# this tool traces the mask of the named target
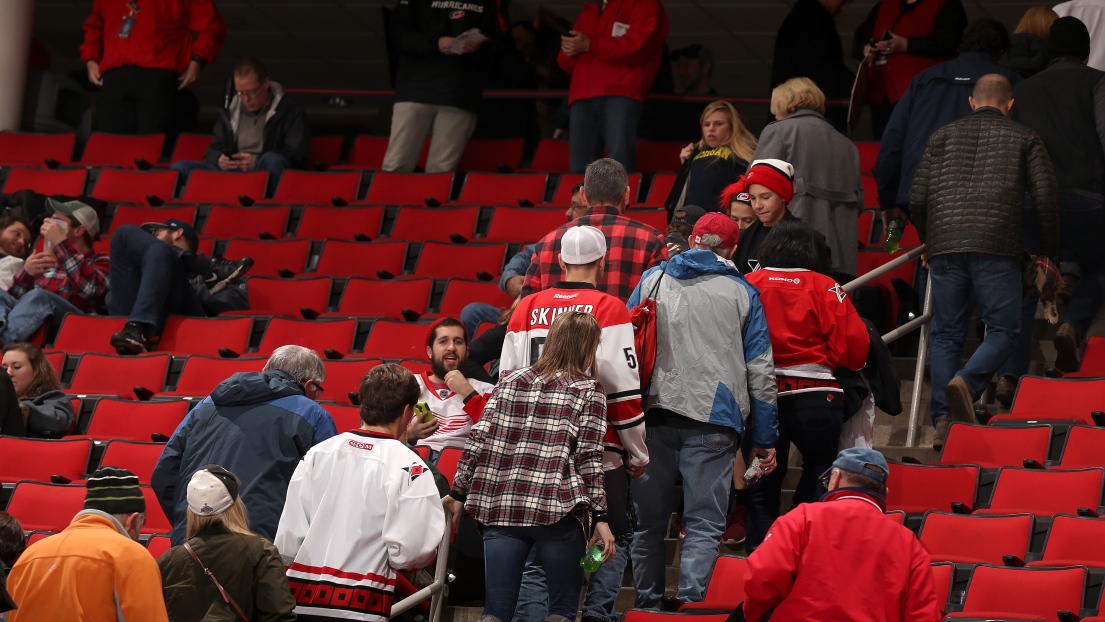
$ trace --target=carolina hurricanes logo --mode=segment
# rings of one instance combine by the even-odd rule
[[[461,10],[455,10],[457,11],[453,11],[450,15],[450,19],[460,19],[464,17],[465,15],[465,11]]]
[[[416,463],[412,463],[412,465],[408,467],[405,467],[401,470],[407,471],[409,474],[410,480],[413,481],[428,470],[422,465]]]
[[[846,294],[840,284],[834,284],[834,286],[827,291],[834,293],[837,297],[839,302],[842,303],[846,296]]]

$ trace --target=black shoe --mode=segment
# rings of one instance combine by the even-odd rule
[[[122,331],[113,334],[109,341],[110,345],[114,347],[119,355],[136,355],[148,352],[148,339],[142,325],[136,322],[127,322]]]
[[[230,284],[245,274],[254,264],[254,260],[249,257],[244,257],[238,260],[212,259],[210,273],[205,279],[211,294],[216,294],[224,289]]]

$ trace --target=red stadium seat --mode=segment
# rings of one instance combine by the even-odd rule
[[[688,603],[681,606],[679,612],[685,612],[699,610],[730,611],[739,607],[745,598],[743,586],[748,568],[747,558],[728,555],[719,555],[716,560],[702,602]]]
[[[141,487],[146,503],[147,508],[144,525],[140,531],[142,535],[157,534],[168,534],[172,529],[172,525],[168,520],[165,515],[158,500],[151,487],[143,485]]]
[[[220,239],[225,239],[233,237],[258,238],[262,232],[277,237],[284,237],[287,227],[290,211],[289,206],[263,207],[237,207],[222,205],[216,205],[211,208],[203,228],[203,235]]]
[[[370,370],[382,362],[378,359],[352,359],[337,361],[327,361],[325,365],[326,372],[325,389],[325,398],[348,406],[353,403],[349,394],[356,396],[359,390],[361,381]]]
[[[190,173],[182,195],[179,201],[191,203],[224,203],[239,204],[239,196],[246,196],[255,202],[264,198],[269,174],[265,171],[243,172],[220,172],[196,170]]]
[[[949,563],[935,563],[931,564],[933,574],[934,589],[941,614],[942,616],[946,608],[946,604],[950,601],[952,581],[954,573],[954,565]]]
[[[727,622],[731,612],[718,613],[714,612],[710,613],[682,612],[676,613],[652,610],[634,609],[628,609],[622,614],[621,622]]]
[[[113,317],[89,315],[84,315],[77,313],[71,313],[64,316],[59,330],[54,342],[54,348],[72,354],[91,352],[110,354],[115,354],[116,350],[109,342],[110,338],[113,334],[122,330],[127,320],[125,317]]]
[[[417,242],[426,241],[449,241],[451,235],[459,235],[467,239],[473,238],[479,215],[479,207],[471,206],[469,207],[433,208],[401,207],[399,210],[389,237],[393,239]]]
[[[106,444],[105,450],[99,465],[119,467],[129,470],[138,477],[140,484],[149,484],[155,466],[165,446],[163,443],[142,442],[119,440],[112,440]]]
[[[26,546],[28,548],[33,544],[48,537],[56,534],[55,532],[45,531],[34,531],[27,535]]]
[[[348,203],[356,201],[361,179],[361,172],[309,172],[288,169],[283,173],[276,191],[271,201],[295,204],[307,204],[330,205],[332,197],[337,197]]]
[[[905,228],[904,228],[902,236],[899,241],[900,248],[904,249],[915,248],[921,245],[918,232],[912,224],[907,224]]]
[[[160,393],[157,396],[186,396],[203,397],[209,395],[216,386],[237,372],[261,372],[267,361],[267,358],[220,358],[197,356],[189,356],[186,360],[176,385],[173,390]]]
[[[940,464],[975,464],[984,468],[998,468],[1006,466],[1022,466],[1025,460],[1034,460],[1040,465],[1044,464],[1047,458],[1052,429],[1048,426],[996,427],[966,424],[955,422],[951,426],[939,460]]]
[[[1105,336],[1090,336],[1088,340],[1081,364],[1080,369],[1076,372],[1065,374],[1064,378],[1105,378]]]
[[[686,146],[686,142],[668,142],[637,140],[636,171],[642,173],[656,173],[661,172],[678,173],[681,163],[679,157],[680,151]]]
[[[233,238],[229,240],[223,255],[227,259],[235,260],[249,256],[255,261],[248,274],[252,276],[278,276],[281,270],[289,270],[294,274],[299,274],[304,271],[310,251],[311,240],[303,239],[293,239],[270,241],[241,238]]]
[[[666,201],[674,185],[677,175],[668,173],[659,173],[653,176],[647,197],[641,201],[641,206],[654,207],[664,207]],[[699,207],[709,208],[714,206],[701,206]]]
[[[419,174],[404,174],[379,171],[374,174],[366,196],[363,203],[389,205],[423,205],[426,198],[431,198],[440,203],[448,202],[451,192],[453,181],[453,173]]]
[[[170,538],[164,535],[155,535],[150,537],[149,541],[147,543],[147,548],[151,555],[155,559],[159,558],[160,556],[169,551],[172,546]]]
[[[407,241],[393,240],[369,243],[329,240],[324,243],[314,274],[336,277],[367,276],[376,277],[377,270],[382,270],[396,276],[402,274],[408,247]]]
[[[1079,565],[1097,569],[1105,569],[1105,519],[1084,517],[1060,514],[1054,517],[1047,535],[1041,558],[1028,564],[1030,566],[1070,566]]]
[[[147,207],[130,205],[118,205],[111,219],[111,225],[107,232],[112,233],[121,226],[126,224],[141,225],[150,222],[164,222],[170,219],[177,219],[190,224],[194,223],[196,211],[196,206]]]
[[[962,611],[949,614],[944,620],[964,619],[1033,620],[1045,620],[1049,622],[1059,622],[1058,610],[1066,610],[1076,614],[1080,611],[1087,572],[1085,568],[1015,568],[980,565],[974,569],[968,585]]]
[[[880,143],[876,142],[856,142],[855,145],[859,153],[860,159],[860,170],[862,175],[869,176],[873,174],[873,168],[877,159]]]
[[[506,244],[467,244],[463,245],[434,242],[426,242],[423,247],[414,271],[414,276],[426,276],[438,279],[461,278],[473,278],[480,272],[485,272],[495,278],[501,274],[506,250]]]
[[[521,199],[535,205],[541,203],[544,198],[548,175],[542,173],[508,174],[480,173],[469,173],[466,177],[456,204],[471,204],[488,206],[501,204],[516,206]]]
[[[970,508],[974,508],[980,468],[972,465],[951,466],[919,465],[891,462],[887,484],[887,510],[901,510],[907,513],[921,513],[930,510],[950,511],[952,503],[962,503]]]
[[[412,310],[421,315],[426,313],[433,287],[433,280],[428,278],[383,280],[358,278],[351,278],[347,283],[337,312],[325,315],[332,316],[382,317],[397,320],[403,320],[402,310],[407,309]]]
[[[360,135],[355,138],[346,167],[376,170],[381,168],[388,144],[388,137]]]
[[[877,211],[864,209],[860,211],[857,224],[858,228],[858,238],[861,249],[878,242],[872,240],[874,222],[875,222]]]
[[[487,234],[480,241],[518,243],[532,243],[540,240],[548,233],[565,223],[565,214],[562,208],[540,209],[500,206],[495,208],[491,218]]]
[[[65,392],[76,395],[85,394],[117,395],[125,399],[138,399],[134,391],[134,387],[142,387],[155,393],[159,392],[164,384],[170,360],[169,354],[155,354],[136,356],[112,356],[92,353],[83,355],[74,374],[71,385]]]
[[[253,322],[251,318],[207,318],[172,316],[167,319],[156,350],[177,355],[188,355],[192,354],[216,356],[223,347],[238,354],[244,353],[248,345]]]
[[[91,196],[105,201],[119,203],[149,204],[148,196],[153,196],[165,201],[173,200],[178,179],[178,173],[174,171],[133,171],[107,168],[101,171]]]
[[[583,174],[576,174],[567,173],[560,175],[552,200],[548,202],[548,205],[559,207],[565,207],[569,206],[571,202],[572,190],[575,186],[583,182],[584,178]],[[630,179],[630,186],[634,180]]]
[[[293,344],[312,349],[323,356],[328,349],[344,355],[351,351],[357,327],[357,321],[353,319],[339,320],[328,319],[311,321],[280,318],[273,318],[269,323],[258,350],[259,355],[268,356],[277,348],[284,345]]]
[[[321,403],[320,405],[331,415],[334,421],[336,429],[340,433],[347,431],[359,429],[362,425],[358,407],[343,404],[329,403]]]
[[[668,215],[666,209],[630,209],[623,214],[629,218],[648,225],[658,232],[663,233],[667,231],[667,221]]]
[[[475,139],[469,140],[456,169],[461,172],[475,171],[490,172],[496,172],[503,166],[513,169],[518,167],[522,157],[524,142],[522,138],[510,139]]]
[[[296,237],[318,240],[337,239],[354,240],[356,235],[360,234],[372,239],[378,239],[385,209],[381,207],[334,207],[306,206],[304,210],[297,229]]]
[[[169,401],[141,402],[111,399],[99,399],[93,411],[87,432],[83,435],[95,441],[106,441],[114,439],[146,442],[153,440],[154,433],[169,438],[188,412],[188,404],[184,401]]]
[[[401,366],[407,369],[416,375],[421,375],[424,373],[428,374],[432,373],[432,369],[431,364],[427,361],[407,360],[399,361]]]
[[[1002,564],[1004,555],[1012,555],[1024,562],[1033,532],[1034,520],[1031,514],[1003,515],[968,515],[929,511],[924,517],[919,535],[920,541],[933,560],[969,564],[987,563]]]
[[[539,141],[531,164],[528,170],[550,173],[568,173],[570,166],[569,144],[567,140],[556,140],[544,139]]]
[[[56,475],[70,480],[79,480],[87,466],[93,443],[87,439],[44,440],[9,437],[0,437],[0,483],[8,484],[23,480],[50,482],[52,477]]]
[[[202,134],[181,133],[177,138],[170,159],[170,163],[175,163],[179,161],[202,161],[213,139],[212,135]]]
[[[501,290],[497,281],[476,281],[461,279],[452,279],[447,282],[438,313],[443,316],[459,317],[461,311],[465,305],[475,302],[480,302],[501,308],[509,307],[513,301],[510,296]]]
[[[47,159],[62,163],[70,161],[73,155],[75,140],[75,133],[48,134],[28,133],[3,130],[0,134],[0,167],[24,167],[45,168]]]
[[[1105,467],[1105,428],[1076,425],[1070,427],[1061,456],[1056,468],[1065,469],[1073,469],[1089,467]]]
[[[459,461],[463,453],[463,448],[457,447],[444,447],[441,452],[435,465],[439,471],[448,481],[451,485],[456,473]]]
[[[246,281],[247,292],[251,309],[224,313],[221,316],[236,315],[272,315],[298,319],[302,317],[300,310],[306,308],[320,313],[324,312],[329,303],[332,280],[327,277],[319,277],[287,279],[260,277],[251,277]]]
[[[40,194],[49,196],[57,194],[69,196],[81,196],[84,192],[84,188],[87,178],[87,171],[83,169],[44,170],[24,168],[12,168],[9,172],[3,187],[3,192],[9,194],[21,190],[28,189]]]
[[[331,136],[311,137],[310,157],[312,164],[316,165],[321,164],[325,167],[329,167],[335,165],[340,161],[344,140],[344,136],[339,135],[335,136]]]
[[[863,191],[863,201],[861,207],[864,209],[875,210],[879,209],[878,196],[878,189],[876,180],[872,177],[868,175],[861,175],[861,184]]]
[[[56,375],[60,378],[62,375],[64,369],[66,358],[66,352],[59,350],[45,350],[44,354],[51,366],[54,370]]]
[[[1105,379],[1054,379],[1026,376],[1020,380],[1008,417],[995,417],[991,419],[1013,418],[1017,420],[1029,420],[1034,418],[1071,420],[1088,425],[1095,425],[1091,415],[1093,411],[1105,410],[1105,402],[1102,398],[1105,393]]]
[[[138,168],[135,160],[142,160],[151,165],[156,164],[160,158],[164,143],[164,134],[146,135],[122,135],[97,132],[92,132],[82,154],[79,164],[85,166],[103,167]]]
[[[70,524],[74,516],[82,510],[87,489],[85,485],[56,485],[27,481],[16,483],[6,510],[10,514],[19,520],[24,530],[33,530],[55,532],[60,532]]]
[[[998,473],[989,508],[975,512],[995,514],[1030,513],[1036,516],[1050,516],[1061,513],[1076,514],[1080,508],[1088,508],[1096,513],[1100,506],[1103,480],[1105,480],[1105,470],[1097,468],[1064,471],[1052,470],[1001,468]]]
[[[389,360],[406,359],[428,361],[426,354],[426,344],[431,325],[414,323],[388,321],[382,320],[374,323],[364,346],[364,355]]]

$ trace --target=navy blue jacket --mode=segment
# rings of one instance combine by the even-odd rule
[[[932,133],[947,124],[969,116],[972,111],[968,100],[978,79],[984,75],[994,73],[1005,75],[1015,87],[1022,79],[1018,73],[1001,67],[988,52],[966,51],[953,59],[934,66],[916,75],[905,94],[896,106],[883,135],[873,173],[878,185],[878,204],[883,210],[895,207],[907,208],[909,204],[909,193],[915,172]]]
[[[314,445],[335,435],[336,429],[332,417],[315,402],[306,397],[303,387],[284,371],[237,373],[221,383],[188,414],[172,435],[155,468],[151,483],[160,504],[174,526],[171,536],[172,543],[179,546],[184,540],[187,509],[187,485],[192,475],[202,466],[215,463],[236,474],[241,480],[240,496],[245,504],[253,532],[271,541],[275,535],[284,504],[288,484],[303,455]]]

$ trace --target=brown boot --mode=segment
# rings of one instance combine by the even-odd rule
[[[1017,380],[1009,376],[1002,376],[998,381],[996,386],[995,395],[996,400],[1005,408],[1009,408],[1013,400],[1017,386]]]
[[[932,444],[932,448],[937,451],[941,450],[947,437],[950,426],[951,418],[939,418],[935,423],[935,432]]]
[[[1064,374],[1075,372],[1079,369],[1078,340],[1075,329],[1068,323],[1063,323],[1058,328],[1054,337],[1053,342],[1056,352],[1054,367],[1060,372]]]
[[[1055,295],[1062,303],[1067,304],[1072,296],[1078,285],[1080,278],[1071,274],[1063,274]]]
[[[948,405],[951,411],[953,420],[973,424],[978,423],[974,410],[974,401],[967,383],[959,376],[955,376],[944,389]]]

